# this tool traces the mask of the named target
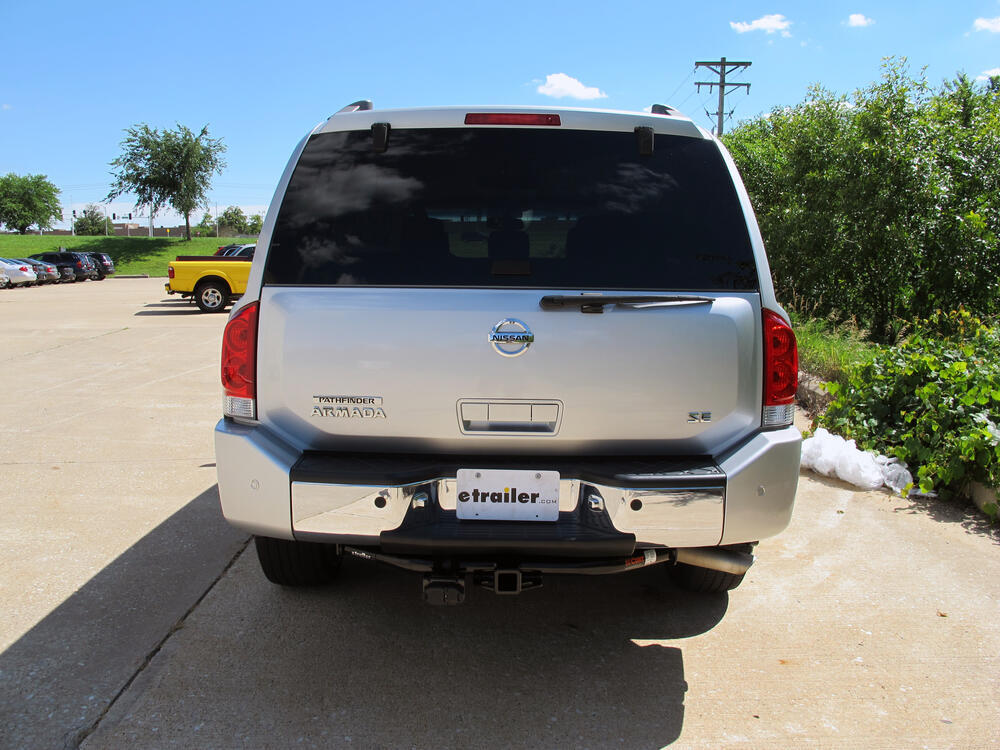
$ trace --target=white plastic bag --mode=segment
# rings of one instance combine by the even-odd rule
[[[812,436],[803,441],[801,462],[803,467],[811,469],[825,476],[836,477],[853,485],[865,489],[877,489],[885,484],[898,493],[913,480],[905,466],[885,457],[859,450],[853,440],[848,441],[839,436],[831,434],[825,428],[818,428]]]
[[[802,450],[802,465],[812,469],[825,476],[835,476],[836,461],[842,446],[845,442],[841,437],[831,434],[824,427],[816,430],[813,436],[803,441]]]
[[[858,450],[854,440],[848,440],[841,446],[836,461],[836,475],[842,480],[859,487],[866,489],[877,489],[883,485],[883,474],[872,453]]]
[[[889,459],[881,468],[885,486],[897,493],[902,493],[907,487],[912,485],[914,480],[905,463],[900,462],[896,459]]]

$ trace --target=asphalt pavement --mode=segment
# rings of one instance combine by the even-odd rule
[[[472,589],[464,605],[437,609],[421,603],[419,576],[351,558],[331,587],[285,591],[264,580],[246,536],[229,528],[219,515],[211,431],[220,412],[218,349],[225,319],[163,294],[162,279],[109,279],[102,282],[0,291],[0,392],[6,395],[0,437],[0,748],[605,747],[995,747],[1000,745],[996,708],[1000,674],[1000,535],[974,511],[940,502],[912,501],[802,474],[793,522],[781,536],[762,542],[743,586],[728,595],[696,596],[676,590],[657,566],[619,576],[548,578],[543,588],[510,598]]]

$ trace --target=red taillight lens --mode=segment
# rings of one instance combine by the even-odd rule
[[[82,269],[83,267],[82,261],[77,261],[75,265],[77,266],[75,267]]]
[[[465,125],[505,125],[528,126],[560,126],[561,122],[559,114],[513,113],[467,113],[465,119]]]
[[[249,399],[255,399],[256,354],[256,344],[258,309],[258,303],[254,302],[243,309],[227,323],[223,337],[221,364],[221,377],[226,396]]]
[[[172,266],[168,266],[168,278],[173,279],[175,276],[175,272],[173,267]]]
[[[19,267],[19,270],[23,272],[27,272],[28,271],[28,267],[26,266],[23,266]]]
[[[790,404],[794,402],[798,381],[798,359],[796,338],[789,324],[775,312],[764,309],[763,314],[764,348],[764,406],[776,406]]]

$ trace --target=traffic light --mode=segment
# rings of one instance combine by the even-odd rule
[[[132,218],[132,213],[129,213],[128,216],[128,218],[131,222]]]
[[[72,210],[72,214],[75,219],[77,215],[76,209]]]
[[[115,218],[117,218],[115,213],[112,214],[112,219],[115,220],[117,219]]]

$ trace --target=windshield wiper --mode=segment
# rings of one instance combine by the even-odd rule
[[[663,307],[711,304],[716,298],[695,295],[548,295],[542,297],[539,304],[542,309],[549,310],[577,307],[584,313],[603,313],[606,305],[619,305],[639,309],[653,307]]]

